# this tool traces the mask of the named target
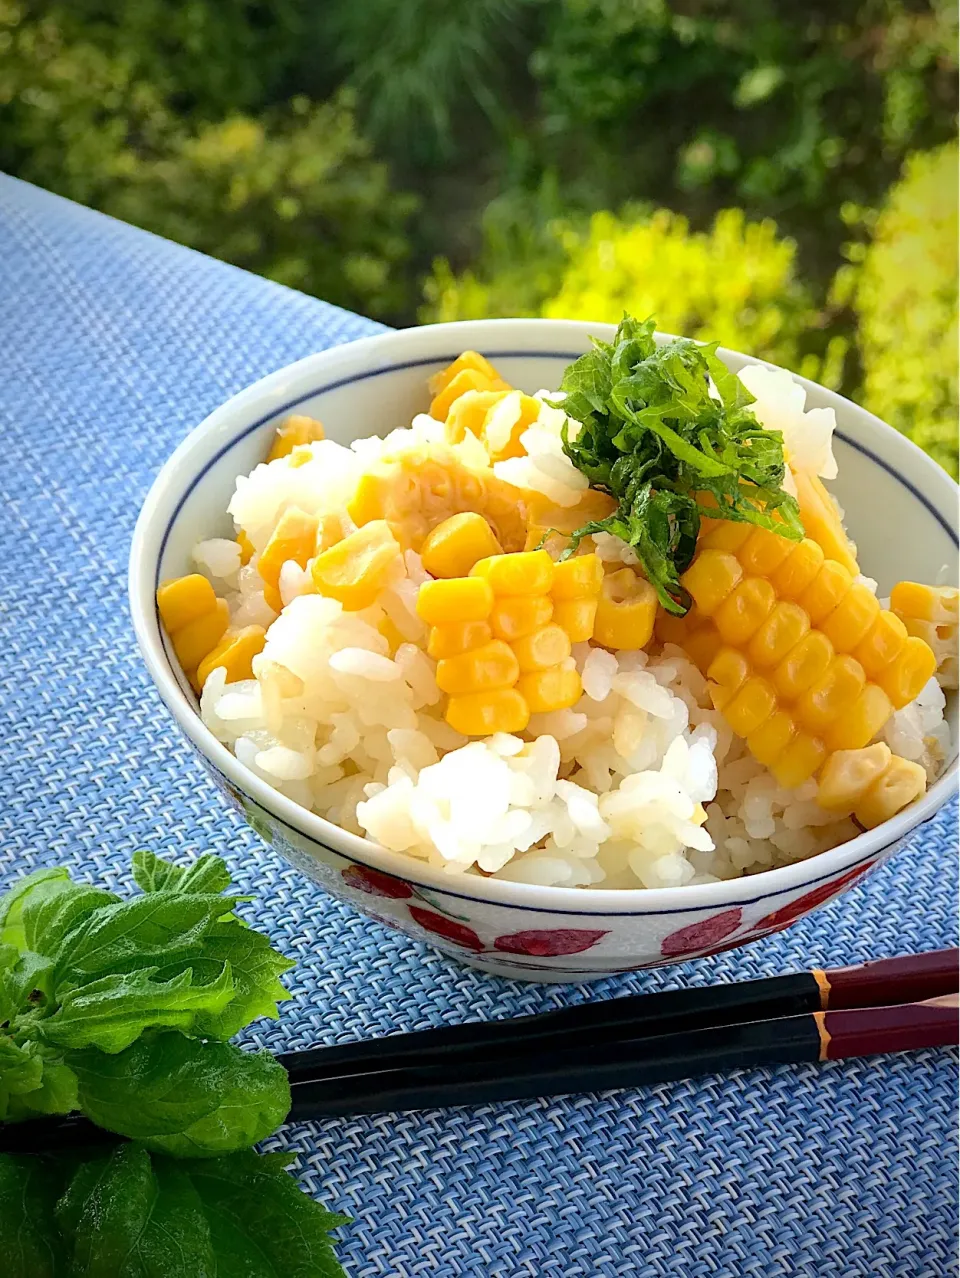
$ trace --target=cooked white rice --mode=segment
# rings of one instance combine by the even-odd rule
[[[522,737],[502,734],[470,741],[445,723],[424,627],[415,609],[418,587],[427,577],[418,555],[409,551],[374,606],[357,613],[309,591],[310,574],[291,561],[283,566],[279,585],[284,608],[279,616],[265,603],[255,556],[242,568],[235,542],[213,538],[195,547],[194,561],[229,602],[233,626],[257,624],[270,628],[252,680],[227,685],[222,668],[210,673],[200,698],[202,719],[248,768],[289,798],[345,828],[452,874],[477,873],[533,884],[607,888],[668,887],[727,879],[804,859],[855,836],[853,821],[836,819],[817,807],[814,782],[788,793],[746,751],[708,700],[705,680],[680,649],[667,645],[661,652],[611,652],[582,643],[573,650],[584,693],[575,708],[534,717]],[[339,518],[344,535],[354,528],[344,507],[365,468],[406,452],[442,444],[467,465],[487,465],[485,447],[472,436],[454,447],[444,443],[443,425],[421,414],[410,428],[343,447],[327,440],[311,444],[312,460],[293,469],[283,460],[261,465],[239,480],[228,511],[259,553],[286,507]],[[788,451],[803,452],[822,474],[836,473],[831,451],[832,411],[803,412],[803,392],[787,374],[749,368],[742,377],[756,396],[759,420],[784,430]],[[562,411],[544,402],[538,419],[521,437],[528,455],[496,464],[500,479],[542,493],[561,507],[575,504],[587,483],[561,451]],[[883,734],[893,750],[935,773],[947,744],[943,694],[933,680],[912,705],[894,715]],[[595,549],[603,560],[636,564],[635,552],[614,536],[596,536]],[[504,440],[520,415],[511,395],[499,407]],[[393,655],[378,627],[387,618],[405,640]]]

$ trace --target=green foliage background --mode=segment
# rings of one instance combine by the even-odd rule
[[[719,339],[839,386],[913,437],[957,473],[957,15],[950,0],[531,0],[183,0],[0,0],[0,168],[50,189],[305,291],[396,323],[480,315],[539,314],[617,320],[623,308],[655,314],[664,329]]]

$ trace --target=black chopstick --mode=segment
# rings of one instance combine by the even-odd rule
[[[373,1070],[457,1057],[498,1058],[506,1047],[513,1052],[573,1046],[586,1034],[597,1050],[611,1043],[691,1030],[796,1016],[825,1010],[912,1002],[957,990],[960,953],[956,948],[886,959],[838,969],[819,969],[745,982],[711,985],[586,1003],[535,1015],[440,1027],[284,1054],[280,1057],[293,1083],[346,1078],[352,1071],[360,1077]]]
[[[762,980],[633,996],[563,1009],[540,1015],[446,1027],[279,1056],[290,1076],[292,1100],[288,1121],[377,1112],[464,1105],[656,1084],[726,1070],[957,1043],[958,951],[954,949],[879,961],[849,968],[813,971]],[[88,1146],[116,1139],[78,1115],[0,1125],[0,1151],[27,1153]]]

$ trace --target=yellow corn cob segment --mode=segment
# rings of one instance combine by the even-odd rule
[[[652,637],[657,608],[657,595],[652,585],[627,566],[605,575],[599,597],[594,627],[594,638],[600,644],[610,649],[639,650],[646,647]]]
[[[178,630],[215,609],[216,595],[210,582],[200,574],[190,574],[183,577],[163,582],[157,590],[157,606],[163,626],[171,636]]]
[[[502,554],[502,549],[487,521],[477,512],[462,512],[448,518],[431,530],[423,541],[420,552],[424,568],[433,576],[443,578],[466,577],[479,559]]]
[[[457,731],[468,736],[482,736],[499,732],[510,733],[520,733],[528,726],[531,712],[523,696],[516,689],[504,688],[485,693],[453,696],[449,700],[445,716],[447,722]]]
[[[582,690],[580,677],[577,671],[560,667],[522,674],[517,684],[517,689],[533,713],[545,713],[571,707],[579,700]]]
[[[427,649],[429,655],[437,660],[456,656],[489,643],[493,636],[490,625],[481,620],[439,623],[433,626],[429,633]]]
[[[598,606],[597,597],[556,601],[553,608],[553,619],[566,633],[571,643],[585,642],[593,637]]]
[[[226,682],[230,683],[252,678],[252,659],[265,647],[265,632],[262,627],[253,625],[235,631],[227,630],[221,642],[199,663],[196,674],[197,689],[202,688],[208,676],[214,669],[222,667],[226,672]]]
[[[535,551],[496,555],[479,560],[471,569],[470,576],[487,580],[496,595],[511,596],[547,594],[553,584],[554,564],[546,550]]]
[[[275,438],[267,458],[268,463],[290,455],[297,446],[325,439],[324,428],[320,422],[308,416],[300,415],[291,415],[277,428]]]
[[[387,523],[383,521],[373,521],[360,528],[316,557],[312,562],[311,573],[314,585],[319,593],[338,600],[345,609],[353,611],[363,609],[373,603],[401,556],[401,549]]]
[[[489,524],[500,546],[507,552],[523,549],[527,537],[526,492],[497,478],[490,468],[470,469],[449,448],[436,444],[427,449],[411,449],[373,464],[362,476],[347,504],[347,512],[358,527],[374,520],[387,520],[404,546],[419,552],[428,533],[452,515],[469,511],[483,516]]]
[[[681,580],[696,604],[689,619],[658,620],[658,635],[666,642],[679,642],[707,675],[713,702],[759,761],[770,767],[781,786],[792,789],[817,772],[834,752],[864,749],[882,728],[892,712],[914,699],[932,673],[936,661],[929,647],[892,614],[883,611],[865,586],[854,581],[846,565],[824,558],[821,548],[810,539],[775,547],[764,543],[785,540],[766,530],[750,530],[745,537],[742,525],[709,526],[702,548]],[[766,566],[771,572],[769,579],[748,573],[744,564]],[[901,786],[905,793],[912,783],[908,777]]]
[[[553,619],[554,605],[548,595],[539,595],[506,597],[496,602],[490,615],[490,623],[493,633],[499,638],[512,643],[544,627]]]
[[[418,615],[429,625],[435,626],[451,622],[486,621],[494,605],[494,594],[489,582],[479,577],[458,578],[425,582],[418,591],[417,606]]]
[[[257,563],[257,569],[264,582],[275,594],[279,605],[279,579],[282,565],[290,559],[304,569],[315,551],[319,521],[316,516],[308,514],[295,507],[290,507],[283,513]],[[268,598],[268,602],[275,611],[281,610]]]
[[[229,623],[229,609],[225,600],[216,598],[214,608],[173,631],[170,635],[175,653],[182,668],[191,677],[201,661],[220,641]]]
[[[896,584],[891,594],[891,609],[902,621],[908,634],[926,642],[933,652],[937,662],[936,676],[943,688],[958,688],[958,643],[960,596],[957,588],[944,586],[935,587],[907,581]]]
[[[844,530],[838,509],[833,499],[817,475],[806,471],[798,471],[792,473],[796,484],[800,518],[807,536],[819,544],[826,558],[840,564],[853,576],[858,576],[859,572],[855,548]]]
[[[478,648],[466,651],[459,655],[442,659],[437,663],[436,680],[440,690],[451,695],[463,695],[510,687],[516,683],[520,670],[517,658],[510,646],[503,641],[494,639]]]
[[[513,642],[512,648],[518,663],[520,671],[524,673],[548,669],[565,661],[571,654],[571,642],[567,634],[558,624],[548,624],[542,628]]]
[[[573,556],[555,565],[551,593],[555,600],[568,600],[595,597],[599,594],[604,582],[603,564],[595,553]]]

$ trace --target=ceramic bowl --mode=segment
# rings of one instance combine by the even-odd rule
[[[317,353],[262,379],[215,411],[188,436],[159,473],[138,520],[130,560],[130,603],[139,645],[161,697],[216,786],[275,851],[332,894],[377,919],[487,972],[538,981],[585,981],[613,973],[664,965],[730,948],[782,928],[847,889],[895,851],[904,838],[936,813],[956,787],[956,760],[920,801],[881,827],[807,861],[732,881],[671,889],[621,890],[547,888],[464,875],[452,877],[345,831],[280,795],[244,767],[201,723],[195,699],[159,626],[154,594],[159,581],[191,571],[190,548],[203,537],[234,535],[225,511],[236,479],[264,458],[275,425],[292,410],[321,418],[328,436],[342,443],[404,425],[428,404],[427,379],[468,347],[488,355],[511,383],[529,392],[558,385],[564,367],[587,348],[590,335],[609,337],[610,325],[526,319],[453,323],[387,333]],[[808,392],[808,405],[836,409],[839,478],[832,486],[843,506],[866,573],[878,578],[881,596],[898,580],[942,581],[957,565],[957,487],[945,473],[904,437],[841,396],[798,378]],[[720,355],[734,371],[755,360],[722,349]]]

